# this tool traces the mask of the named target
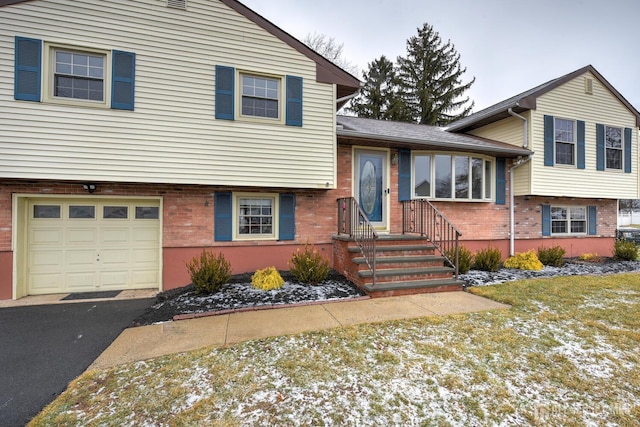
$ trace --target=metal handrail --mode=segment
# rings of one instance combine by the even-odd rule
[[[372,285],[375,286],[376,282],[376,243],[378,235],[368,218],[357,202],[353,197],[337,198],[338,212],[338,234],[347,234],[353,238],[372,274]]]
[[[403,234],[408,233],[420,234],[428,239],[439,251],[445,259],[455,270],[455,279],[458,280],[459,270],[459,239],[462,234],[434,205],[427,200],[423,199],[414,199],[402,202],[403,208]]]

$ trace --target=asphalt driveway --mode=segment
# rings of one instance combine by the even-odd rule
[[[81,374],[111,343],[131,322],[153,303],[154,299],[139,299],[135,300],[119,300],[52,305],[0,308],[0,426],[23,426],[66,388],[69,382]]]

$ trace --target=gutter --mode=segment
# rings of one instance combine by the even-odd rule
[[[510,168],[510,242],[510,256],[515,256],[515,221],[514,192],[514,170],[531,160],[533,153],[524,158],[519,157]],[[512,116],[521,119],[523,122],[523,148],[528,148],[528,120],[524,117],[514,112],[511,107],[506,111]]]
[[[512,108],[511,107],[506,111],[512,116],[520,119],[524,122],[523,127],[523,148],[528,148],[528,120],[524,117],[514,112]],[[517,102],[516,105],[517,107]]]

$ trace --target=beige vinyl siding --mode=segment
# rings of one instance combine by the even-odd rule
[[[0,148],[3,154],[0,160],[0,177],[227,185],[277,187],[322,188],[335,187],[335,86],[315,82],[316,66],[314,62],[218,1],[189,0],[187,11],[168,8],[163,0],[144,0],[126,1],[61,0],[56,2],[38,1],[3,7],[0,16],[0,75],[12,77],[0,80]],[[135,112],[83,106],[17,101],[13,100],[14,40],[15,35],[81,47],[136,52]],[[237,69],[280,76],[293,75],[303,78],[303,127],[286,126],[282,123],[215,120],[215,65],[233,66]],[[63,28],[51,22],[65,22]]]
[[[510,117],[480,128],[470,131],[469,134],[481,137],[503,142],[517,146],[522,146],[524,142],[523,139],[523,131],[524,123],[520,118]],[[531,114],[527,111],[519,114],[526,118]]]
[[[535,195],[617,199],[634,199],[638,197],[638,129],[635,125],[635,116],[603,85],[590,73],[586,73],[593,81],[593,95],[585,94],[584,76],[580,76],[539,97],[537,101],[537,109],[533,111],[531,149],[536,153],[533,158],[532,186],[531,193]],[[571,166],[544,166],[544,115],[585,121],[585,169],[581,170]],[[633,137],[632,146],[632,174],[621,171],[596,171],[596,127],[597,123],[614,126],[631,128]]]

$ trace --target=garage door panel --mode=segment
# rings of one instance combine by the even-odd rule
[[[118,265],[129,266],[131,261],[130,250],[125,248],[126,249],[102,249],[100,256],[100,262],[105,266],[110,267],[114,265]]]
[[[66,258],[65,260],[67,265],[72,267],[76,267],[80,266],[85,268],[89,266],[95,268],[96,266],[96,255],[95,250],[77,249],[68,249],[66,252]]]
[[[97,230],[95,226],[91,228],[87,227],[77,228],[68,228],[65,233],[66,243],[74,245],[78,245],[83,244],[88,245],[95,246],[97,238]]]
[[[67,288],[66,290],[70,292],[78,291],[92,291],[96,290],[96,271],[81,271],[79,272],[67,272],[65,277],[66,281]]]
[[[31,286],[31,290],[35,292],[32,293],[53,293],[60,292],[60,287],[63,282],[63,273],[50,273],[40,274],[36,273],[30,275]]]
[[[62,237],[63,231],[59,228],[50,228],[46,227],[44,228],[32,229],[30,235],[30,240],[31,246],[36,245],[49,245],[53,244],[58,245],[62,243]]]
[[[128,245],[130,241],[131,227],[109,227],[102,229],[101,243],[109,246],[116,245]]]
[[[144,264],[158,264],[158,254],[157,250],[151,249],[133,249],[133,260],[135,265]]]
[[[40,269],[53,270],[51,269],[59,270],[63,263],[63,253],[59,250],[32,250],[30,258],[29,266],[32,271]]]
[[[154,227],[142,228],[137,228],[133,229],[132,238],[133,242],[140,244],[142,243],[146,243],[150,245],[159,245],[159,224]]]
[[[128,287],[130,274],[128,270],[122,270],[120,271],[104,271],[100,273],[100,280],[102,289],[122,289]]]
[[[158,271],[157,269],[151,269],[147,270],[136,270],[132,272],[133,280],[135,286],[141,288],[150,287],[159,282]]]

